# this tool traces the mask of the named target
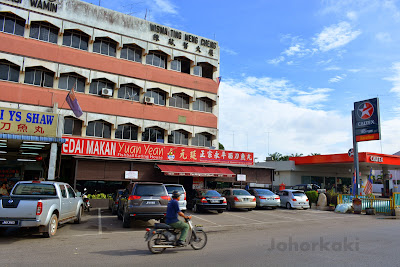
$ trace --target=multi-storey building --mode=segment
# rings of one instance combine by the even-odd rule
[[[0,0],[0,106],[3,110],[0,114],[0,144],[3,172],[8,177],[29,179],[41,176],[51,179],[59,177],[75,184],[94,187],[105,184],[108,189],[114,180],[118,187],[127,178],[164,181],[175,177],[174,182],[185,182],[187,187],[191,187],[194,180],[181,177],[209,177],[209,182],[223,181],[234,182],[237,174],[248,174],[248,181],[270,183],[272,178],[271,170],[253,167],[253,153],[218,150],[218,126],[219,44],[212,40],[76,0]],[[76,117],[65,100],[72,88],[83,113],[81,117]],[[180,167],[196,167],[201,169],[181,170],[179,166],[165,163],[186,163]],[[195,182],[207,187],[203,178]]]

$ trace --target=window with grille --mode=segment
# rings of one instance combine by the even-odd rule
[[[118,139],[137,140],[138,134],[138,127],[133,125],[127,124],[125,125],[119,125],[116,131],[115,132],[115,138]]]
[[[212,100],[209,99],[204,97],[205,98],[197,98],[195,102],[193,104],[193,110],[196,110],[206,112],[212,112]]]
[[[136,45],[124,45],[121,51],[121,58],[141,63],[142,61],[142,48]]]
[[[63,36],[63,45],[87,51],[88,50],[89,36],[89,35],[77,30],[65,30]]]
[[[180,130],[176,130],[178,131],[173,131],[172,130],[171,135],[168,136],[168,143],[177,144],[188,145],[188,134],[186,131]]]
[[[172,94],[172,96],[169,100],[169,105],[173,107],[183,108],[185,109],[189,109],[189,96],[183,93],[178,93],[176,94]]]
[[[123,86],[122,84],[118,90],[118,98],[136,101],[139,101],[140,89],[141,88],[133,84],[124,84]]]
[[[165,105],[166,93],[163,91],[159,89],[150,89],[143,95],[146,97],[153,97],[154,99],[154,104],[161,105]]]
[[[192,145],[194,146],[198,146],[211,147],[211,143],[212,137],[210,134],[204,133],[199,133],[192,137]]]
[[[142,134],[142,141],[156,142],[160,143],[164,143],[164,130],[157,127],[152,127],[148,128],[145,128],[145,130]]]
[[[93,44],[93,52],[99,53],[101,54],[115,57],[116,55],[116,51],[117,43],[109,38],[96,38]]]
[[[74,90],[78,92],[82,92],[83,93],[85,89],[85,83],[86,79],[83,77],[77,74],[73,73],[64,73],[66,74],[61,74],[59,80],[59,86],[58,84],[59,89],[70,90],[74,87]]]
[[[54,76],[54,72],[48,70],[42,67],[33,67],[31,68],[26,68],[25,71],[25,79],[24,83],[29,84],[35,85],[37,86],[48,87],[52,88],[53,86]]]
[[[0,12],[0,32],[3,32],[21,36],[25,36],[24,35],[25,20],[11,13],[5,12]]]
[[[86,130],[86,135],[89,136],[99,137],[106,138],[110,138],[111,136],[111,124],[101,121],[91,121],[93,122],[89,122],[87,127]]]
[[[64,134],[72,135],[77,136],[81,136],[82,125],[82,121],[72,117],[65,117],[64,122]]]
[[[5,60],[0,60],[0,80],[4,80],[9,81],[18,82],[19,80],[20,67]]]
[[[89,93],[97,95],[101,95],[102,93],[102,89],[104,88],[111,89],[113,92],[114,87],[114,83],[104,79],[93,79],[90,85]]]
[[[167,57],[165,53],[158,51],[149,51],[149,53],[146,57],[146,64],[147,64],[162,68],[166,68],[166,61]]]
[[[32,22],[30,26],[30,37],[36,39],[56,44],[58,39],[59,28],[49,23],[45,22]]]

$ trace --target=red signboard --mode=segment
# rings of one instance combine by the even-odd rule
[[[137,159],[160,160],[182,162],[194,162],[211,163],[228,164],[253,165],[253,153],[249,152],[243,152],[219,150],[193,147],[168,145],[121,141],[102,139],[98,139],[63,136],[66,140],[62,147],[62,155],[69,155],[91,156],[100,157],[127,158]]]

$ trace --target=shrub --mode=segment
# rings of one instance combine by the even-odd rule
[[[328,205],[332,205],[331,204],[336,206],[337,204],[337,197],[338,195],[333,188],[329,190],[326,193]]]
[[[318,197],[318,192],[316,191],[308,191],[304,193],[306,194],[308,198],[310,203],[317,203]]]

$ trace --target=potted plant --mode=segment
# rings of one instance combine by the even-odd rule
[[[309,200],[310,207],[313,209],[316,209],[316,205],[318,198],[318,192],[316,191],[308,191],[304,193],[307,195],[307,196]]]
[[[330,211],[335,211],[336,206],[332,203],[331,202],[328,206],[327,210]]]

